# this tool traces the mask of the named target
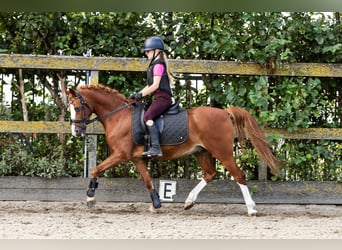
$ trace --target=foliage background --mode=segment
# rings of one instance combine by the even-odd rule
[[[340,13],[325,13],[295,12],[286,13],[276,12],[189,12],[158,12],[148,13],[118,12],[105,13],[81,12],[0,12],[0,53],[67,55],[81,56],[91,51],[93,56],[142,57],[140,49],[146,37],[153,35],[160,35],[167,45],[167,52],[170,58],[218,60],[249,62],[256,62],[270,69],[281,67],[285,63],[303,62],[310,63],[342,63],[342,27]],[[290,132],[300,128],[341,128],[341,78],[244,76],[207,74],[196,76],[183,74],[178,75],[174,92],[185,108],[207,105],[218,107],[234,105],[246,108],[257,120],[262,127],[287,128]],[[86,80],[86,72],[68,71],[24,70],[22,78],[18,69],[1,69],[1,99],[0,120],[24,120],[24,106],[28,111],[27,120],[68,120],[66,100],[62,90],[66,87],[74,87]],[[15,134],[0,134],[0,174],[39,176],[50,178],[64,176],[81,176],[83,172],[83,142],[69,135]],[[288,166],[282,172],[281,180],[341,180],[342,163],[341,156],[342,147],[341,142],[332,140],[281,140],[277,134],[270,138],[276,155],[287,160]],[[191,156],[174,161],[151,164],[150,169],[154,177],[181,178],[197,178],[202,174]],[[127,95],[141,88],[146,83],[145,72],[128,72],[100,71],[100,82]],[[251,148],[242,149],[236,144],[236,159],[249,179],[257,179],[258,158]],[[102,174],[111,177],[139,177],[130,162]],[[98,162],[102,161],[109,154],[102,135],[98,137]],[[230,178],[218,161],[217,166],[218,173],[217,178]],[[4,89],[10,85],[12,94],[10,102],[6,104]],[[194,81],[203,82],[203,88],[196,88]],[[24,89],[24,103],[19,91],[22,85]]]

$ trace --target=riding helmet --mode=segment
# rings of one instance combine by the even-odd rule
[[[144,46],[142,50],[143,52],[145,51],[157,49],[164,50],[164,44],[163,40],[160,37],[154,36],[147,38],[144,43]]]

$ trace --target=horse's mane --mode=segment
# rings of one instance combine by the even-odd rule
[[[87,89],[100,90],[105,92],[116,96],[124,100],[126,100],[126,97],[117,90],[115,89],[110,88],[106,86],[99,84],[92,84],[88,85],[84,85],[80,86],[77,88],[78,90],[83,89]]]

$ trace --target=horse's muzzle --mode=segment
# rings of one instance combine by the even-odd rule
[[[76,131],[76,136],[79,137],[84,137],[86,133],[85,132],[84,130],[76,129],[75,133]]]
[[[84,137],[86,133],[86,126],[84,125],[77,126],[73,124],[71,127],[72,133],[73,136],[78,137]]]

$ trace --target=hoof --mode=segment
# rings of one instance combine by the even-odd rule
[[[195,202],[191,201],[186,201],[184,205],[184,210],[187,210],[191,208],[195,205]]]
[[[149,208],[149,211],[152,213],[156,213],[159,211],[154,207],[153,203],[152,203]]]
[[[256,217],[257,216],[257,212],[255,211],[256,212],[248,213],[248,217]]]
[[[257,215],[257,211],[253,208],[254,209],[249,209],[248,214],[249,217],[256,217]]]
[[[87,206],[90,208],[94,206],[95,206],[96,202],[95,198],[93,197],[87,197]]]
[[[255,208],[255,204],[254,204],[251,206],[247,205],[248,216],[253,217],[251,216],[256,216],[257,212],[257,210]]]

